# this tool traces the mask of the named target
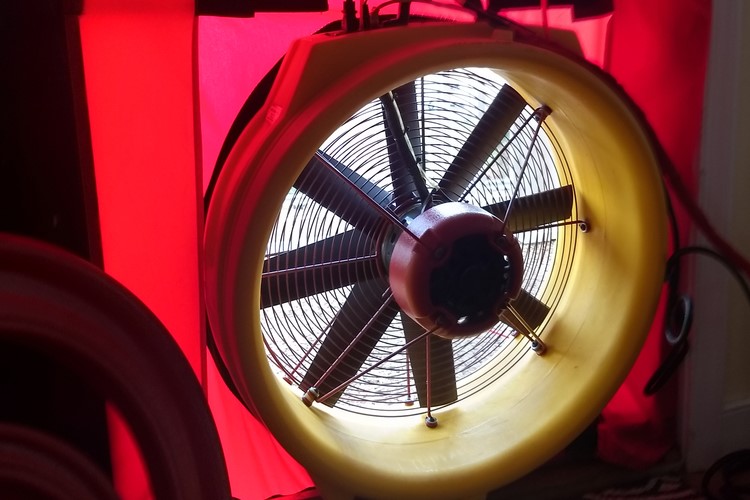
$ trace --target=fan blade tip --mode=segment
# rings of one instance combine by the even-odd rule
[[[515,123],[521,116],[527,104],[521,95],[510,85],[504,84],[479,120],[441,179],[438,184],[442,194],[453,201],[462,199],[467,189],[469,189],[476,175],[478,175],[486,161],[492,154]]]
[[[544,321],[550,312],[550,307],[527,291],[522,289],[519,294],[511,303],[513,308],[523,321],[524,325],[519,323],[513,315],[504,310],[499,317],[500,321],[513,329],[521,331],[525,330],[525,326],[529,326],[532,330],[536,330]]]

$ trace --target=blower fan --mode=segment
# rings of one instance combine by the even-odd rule
[[[221,357],[241,398],[309,471],[324,496],[383,498],[463,498],[488,492],[523,475],[559,451],[596,417],[635,359],[650,324],[660,290],[665,252],[665,207],[652,138],[640,115],[610,80],[576,58],[544,45],[520,28],[494,23],[421,22],[344,34],[319,34],[293,43],[261,108],[243,125],[218,178],[208,211],[205,236],[207,302],[210,322]]]

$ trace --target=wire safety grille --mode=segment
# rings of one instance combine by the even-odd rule
[[[530,353],[534,338],[543,339],[546,322],[557,305],[569,275],[578,233],[586,228],[577,221],[575,188],[567,163],[544,120],[551,110],[534,109],[490,68],[461,68],[422,76],[363,106],[322,143],[284,200],[268,240],[261,284],[261,327],[269,361],[281,378],[303,393],[313,389],[321,404],[347,412],[392,417],[422,414],[425,407],[441,407],[469,397],[496,381]],[[426,211],[445,202],[473,205],[497,217],[519,244],[523,258],[521,289],[510,308],[497,315],[493,326],[476,335],[448,339],[429,332],[394,301],[388,266],[398,238]],[[459,280],[475,271],[469,262],[457,274]],[[465,260],[485,258],[467,247]],[[533,337],[517,334],[532,329]]]

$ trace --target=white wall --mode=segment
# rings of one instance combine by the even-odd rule
[[[724,454],[750,445],[750,306],[735,281],[719,263],[704,257],[695,257],[693,286],[696,312],[691,342],[691,351],[683,375],[683,400],[682,444],[689,470],[702,470]],[[743,255],[750,256],[750,3],[743,0],[714,0],[700,165],[700,203],[715,226]]]

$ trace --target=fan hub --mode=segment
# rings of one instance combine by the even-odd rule
[[[521,249],[516,239],[499,219],[482,209],[465,203],[449,202],[432,207],[414,218],[409,225],[410,234],[404,232],[397,239],[390,256],[389,269],[389,281],[394,298],[404,312],[426,329],[446,338],[476,335],[492,327],[498,320],[499,315],[511,299],[516,297],[520,289],[523,266]]]

